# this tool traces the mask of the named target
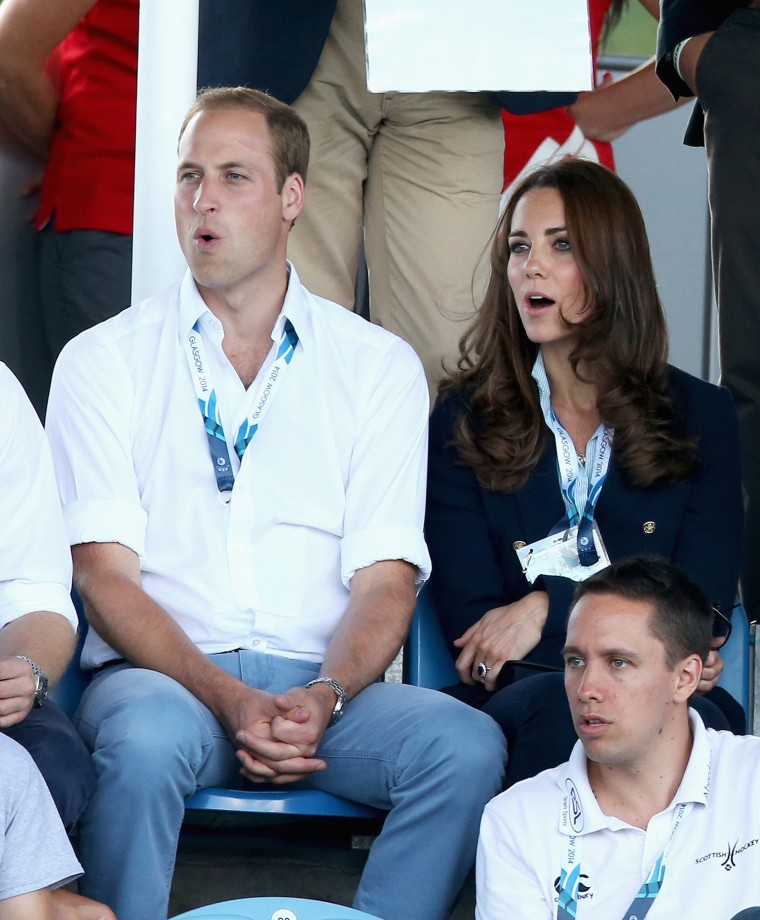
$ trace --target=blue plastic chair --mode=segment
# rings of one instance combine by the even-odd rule
[[[256,814],[285,815],[302,817],[311,816],[382,819],[387,812],[320,790],[296,789],[278,786],[243,790],[211,787],[199,790],[185,801],[185,807],[190,810]],[[76,652],[72,663],[51,693],[51,697],[72,717],[90,680],[90,674],[79,667],[78,662],[87,628],[81,602],[74,592],[72,596],[80,619],[80,632]]]
[[[403,662],[403,678],[405,683],[432,689],[440,689],[457,683],[459,678],[440,626],[429,587],[425,585],[419,593],[415,612],[404,649]]]
[[[748,618],[743,606],[737,605],[732,612],[732,632],[728,641],[721,650],[721,655],[724,661],[724,668],[718,683],[742,705],[749,719],[751,713],[750,674],[750,656],[752,640]]]
[[[437,617],[430,591],[426,586],[420,592],[414,617],[404,652],[404,681],[419,686],[436,689],[455,684],[459,679]],[[748,618],[742,606],[736,606],[732,614],[733,632],[721,652],[724,662],[724,669],[718,684],[726,690],[744,707],[745,713],[750,714],[750,659],[751,639]]]
[[[282,897],[263,897],[227,901],[198,908],[175,916],[172,920],[378,920],[378,918],[352,908],[326,902],[307,899]]]

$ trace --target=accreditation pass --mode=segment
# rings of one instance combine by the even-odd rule
[[[531,584],[541,575],[561,576],[579,582],[608,566],[610,562],[598,525],[594,522],[592,531],[597,552],[599,557],[597,562],[588,566],[581,565],[577,549],[578,527],[574,526],[527,545],[515,549],[523,572]]]

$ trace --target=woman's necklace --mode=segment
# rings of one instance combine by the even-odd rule
[[[580,464],[585,467],[586,463],[586,455],[584,451],[584,453],[576,452],[577,453],[577,457]]]

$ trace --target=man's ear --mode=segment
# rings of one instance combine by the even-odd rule
[[[300,213],[303,207],[305,199],[305,186],[302,177],[297,173],[292,173],[284,181],[281,193],[283,212],[283,219],[292,223]]]
[[[703,663],[700,657],[696,654],[691,654],[680,661],[675,670],[676,678],[676,683],[674,697],[674,701],[679,702],[684,702],[688,700],[697,689],[702,673],[703,667]]]

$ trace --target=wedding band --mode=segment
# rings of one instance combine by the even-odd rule
[[[477,675],[481,680],[485,680],[490,669],[484,662],[480,662],[477,667]]]

